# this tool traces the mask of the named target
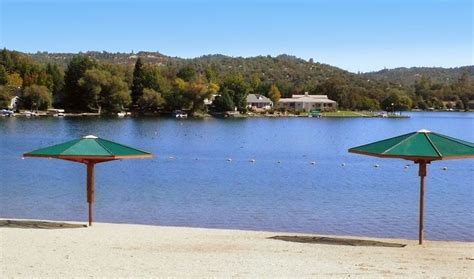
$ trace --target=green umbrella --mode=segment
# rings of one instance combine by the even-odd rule
[[[424,129],[418,131],[372,143],[348,149],[349,152],[378,157],[385,158],[398,158],[413,161],[419,165],[420,187],[420,202],[419,225],[419,244],[422,244],[423,238],[423,221],[424,199],[424,178],[426,175],[426,166],[433,161],[440,160],[470,158],[474,158],[474,144],[469,142],[432,132]]]
[[[89,225],[92,225],[92,204],[94,201],[94,168],[95,164],[105,162],[116,160],[139,158],[149,158],[153,155],[150,153],[133,148],[117,143],[90,135],[82,138],[40,149],[23,154],[24,157],[41,157],[61,159],[76,162],[82,163],[87,165],[87,200],[89,207]]]

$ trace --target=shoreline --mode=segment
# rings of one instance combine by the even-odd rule
[[[280,277],[290,276],[359,277],[402,276],[445,277],[468,278],[474,274],[474,242],[442,241],[428,241],[423,245],[418,245],[416,240],[362,237],[319,235],[302,233],[272,232],[124,224],[94,223],[92,227],[83,227],[84,223],[14,219],[0,219],[0,247],[3,252],[0,259],[1,273],[8,277],[21,276],[178,276],[194,277],[199,276]],[[6,224],[6,220],[11,220],[10,224]]]

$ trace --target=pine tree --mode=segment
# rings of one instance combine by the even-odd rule
[[[131,88],[132,106],[136,106],[138,105],[138,101],[143,94],[144,86],[143,82],[144,82],[143,74],[144,76],[143,68],[143,64],[141,58],[139,57],[136,62],[133,74],[133,79]]]

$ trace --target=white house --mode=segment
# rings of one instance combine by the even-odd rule
[[[248,94],[247,99],[247,106],[249,109],[260,110],[267,110],[272,108],[273,106],[273,102],[268,98],[262,95],[258,94]]]
[[[287,110],[304,111],[309,112],[314,110],[327,111],[332,111],[337,109],[337,102],[329,99],[326,95],[309,95],[307,92],[303,95],[292,95],[292,98],[281,98],[278,103],[278,108],[289,109]]]

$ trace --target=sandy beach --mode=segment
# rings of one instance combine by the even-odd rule
[[[86,227],[81,223],[46,222],[21,220],[0,220],[0,273],[2,277],[118,277],[272,277],[362,277],[366,278],[403,277],[474,278],[474,242],[456,242],[428,241],[420,247],[415,240],[361,238],[357,237],[323,236],[302,234],[229,230],[96,223],[91,227]]]

